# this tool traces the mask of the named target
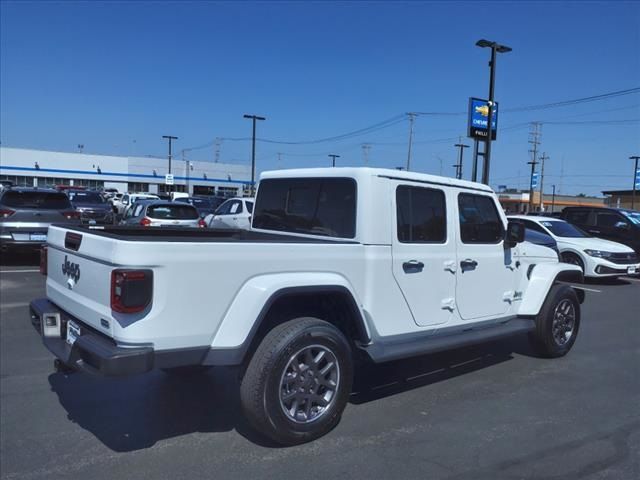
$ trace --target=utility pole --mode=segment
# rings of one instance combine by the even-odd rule
[[[636,188],[637,180],[639,175],[638,168],[638,161],[640,158],[640,156],[631,156],[628,158],[635,161],[634,173],[633,180],[634,178],[633,185],[631,208],[633,210],[635,206],[635,202]]]
[[[251,185],[252,193],[256,192],[255,191],[255,156],[256,134],[256,123],[258,120],[263,121],[267,118],[254,115],[245,114],[243,117],[247,119],[252,119],[252,157],[251,180]]]
[[[462,179],[463,157],[463,152],[464,148],[469,148],[469,145],[465,145],[461,143],[462,141],[462,137],[459,137],[459,141],[460,143],[453,145],[458,148],[459,148],[459,155],[458,164],[453,166],[456,166],[456,178],[458,179]]]
[[[540,122],[531,122],[531,131],[530,133],[531,139],[527,142],[533,145],[533,148],[528,152],[532,153],[532,161],[528,162],[531,166],[530,186],[529,191],[530,198],[529,199],[529,212],[533,211],[533,176],[535,172],[535,167],[537,164],[537,148],[540,143],[539,139],[541,135],[540,126]]]
[[[371,145],[366,143],[364,144],[362,144],[362,148],[363,158],[364,165],[368,166],[369,154],[371,147]]]
[[[276,169],[281,169],[282,167],[281,161],[282,157],[282,154],[283,153],[279,152],[277,154],[278,157]]]
[[[335,167],[336,159],[336,158],[340,158],[340,155],[332,154],[327,155],[332,158],[332,167]]]
[[[541,161],[540,187],[540,199],[539,203],[540,211],[542,211],[543,205],[543,194],[544,176],[545,160],[548,160],[549,158],[546,154],[546,152],[543,152],[543,154],[540,159]]]
[[[181,154],[182,152],[182,160],[184,160],[186,173],[185,172],[186,182],[186,192],[190,197],[190,162],[186,159],[185,154],[185,149],[182,149]]]
[[[490,71],[490,79],[488,104],[487,135],[484,155],[482,183],[489,185],[490,160],[492,136],[492,126],[494,110],[494,94],[496,53],[506,53],[512,51],[510,47],[483,39],[480,39],[475,45],[482,48],[491,48],[491,58],[489,63]]]
[[[414,120],[417,115],[416,113],[408,112],[407,115],[409,118],[410,127],[409,130],[408,153],[406,169],[408,171],[410,170],[412,150],[413,133],[414,127]]]
[[[214,162],[219,164],[220,156],[220,148],[222,143],[222,139],[220,137],[216,137],[214,142],[215,146]]]
[[[551,213],[554,213],[555,206],[555,202],[556,186],[554,183],[552,186],[553,191],[552,196],[552,197]]]

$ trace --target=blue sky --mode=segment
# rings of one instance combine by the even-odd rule
[[[258,125],[258,137],[269,140],[304,141],[331,137],[363,128],[407,112],[465,112],[469,96],[486,97],[488,89],[488,50],[473,46],[482,37],[511,45],[513,52],[498,56],[496,93],[501,109],[554,102],[640,87],[640,2],[127,2],[1,2],[0,61],[0,137],[1,145],[72,151],[81,143],[90,153],[166,155],[165,133],[179,136],[174,149],[204,146],[187,152],[188,158],[214,161],[213,139],[221,136],[220,161],[250,162],[250,122],[241,116],[248,112],[268,117]],[[567,107],[501,114],[499,138],[493,146],[491,185],[528,186],[528,121],[545,121],[540,149],[551,157],[545,169],[547,185],[557,184],[562,193],[595,193],[605,189],[631,186],[632,166],[628,156],[640,154],[640,93]],[[374,132],[340,141],[293,145],[258,142],[258,171],[272,168],[329,165],[328,153],[341,154],[338,165],[363,165],[362,143],[370,143],[369,165],[393,167],[406,164],[408,127],[406,119]],[[417,117],[415,125],[413,168],[419,171],[452,175],[457,136],[466,134],[466,115]],[[471,154],[465,151],[464,177],[469,178]],[[594,123],[627,120],[620,123]]]

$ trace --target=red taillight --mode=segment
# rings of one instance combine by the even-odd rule
[[[69,211],[64,211],[60,213],[66,218],[69,219],[80,219],[81,217],[81,213],[75,210],[67,210]]]
[[[6,208],[4,209],[0,209],[0,218],[7,218],[11,216],[16,212],[14,211]]]
[[[41,274],[46,276],[47,275],[47,271],[48,251],[47,246],[42,246],[40,252],[40,272]]]
[[[145,310],[151,302],[153,289],[153,274],[151,270],[131,270],[117,269],[112,271],[111,276],[111,309],[116,312],[123,313],[137,313]]]
[[[199,218],[198,222],[198,226],[201,228],[206,228],[207,226],[207,225],[205,221],[203,218]]]
[[[140,225],[147,227],[147,226],[151,226],[151,222],[152,223],[150,219],[145,217],[140,221]]]

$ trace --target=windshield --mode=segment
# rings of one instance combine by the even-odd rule
[[[582,238],[589,236],[577,227],[569,223],[562,221],[542,221],[541,224],[549,230],[555,235],[559,237],[576,238]]]
[[[640,225],[640,212],[634,211],[621,211],[622,214],[634,224],[636,225]]]
[[[35,209],[58,210],[72,208],[68,198],[64,193],[56,192],[28,191],[8,191],[1,199],[1,203],[5,206],[15,208]]]
[[[105,203],[105,202],[102,196],[95,192],[89,192],[84,191],[80,192],[68,192],[69,198],[76,204],[101,204]]]
[[[176,204],[172,205],[162,205],[150,206],[147,211],[147,216],[151,218],[160,219],[191,220],[199,219],[198,211],[193,207],[189,205],[179,205]]]

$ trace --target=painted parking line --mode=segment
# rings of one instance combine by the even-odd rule
[[[7,273],[38,273],[41,271],[38,269],[30,269],[26,270],[0,270],[0,273],[4,274]]]
[[[560,283],[568,286],[573,288],[596,293],[602,293],[602,291],[600,290],[595,289],[587,288],[580,284],[580,285],[560,281],[556,283]]]

